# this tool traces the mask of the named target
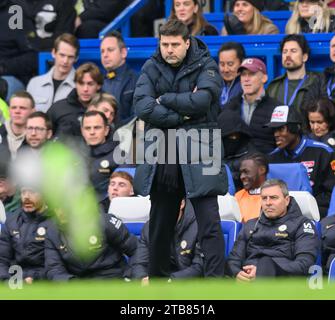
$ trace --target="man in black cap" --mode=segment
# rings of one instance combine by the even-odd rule
[[[321,218],[326,215],[330,200],[331,193],[335,183],[335,158],[333,150],[327,145],[307,138],[302,133],[300,116],[295,108],[283,105],[275,108],[272,114],[271,121],[265,126],[272,128],[274,133],[277,149],[270,153],[270,163],[303,163],[307,169],[313,191],[313,194],[317,201],[319,208]]]

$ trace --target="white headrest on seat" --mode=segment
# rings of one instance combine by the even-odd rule
[[[236,221],[241,222],[241,215],[239,206],[237,201],[235,197],[228,193],[224,196],[218,196],[219,213],[220,215],[221,220],[232,220]]]
[[[1,200],[0,201],[0,223],[4,224],[6,220],[6,215],[4,206]]]
[[[148,195],[148,197],[117,197],[112,199],[108,212],[113,214],[119,218],[125,223],[132,222],[145,222],[149,219],[149,215],[151,206],[150,200]]]
[[[313,195],[306,191],[291,191],[289,192],[290,196],[294,197],[298,204],[303,215],[310,219],[317,221],[321,220],[320,219],[320,216],[318,206],[316,200]]]

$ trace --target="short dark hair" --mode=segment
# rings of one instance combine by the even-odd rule
[[[234,50],[236,53],[237,58],[239,59],[241,63],[246,57],[246,53],[244,48],[243,45],[237,42],[225,42],[220,48],[218,52],[218,55],[222,52],[230,50]]]
[[[96,110],[93,110],[85,112],[82,118],[81,123],[81,127],[83,127],[84,119],[90,117],[98,115],[103,119],[104,126],[107,127],[108,125],[108,120],[104,113],[101,112]]]
[[[307,40],[303,35],[299,34],[289,34],[282,39],[280,46],[280,50],[282,53],[283,49],[283,48],[286,42],[293,41],[297,42],[303,53],[304,54],[306,54],[310,55],[310,47]]]
[[[37,111],[32,113],[27,117],[27,123],[29,119],[39,118],[43,118],[44,119],[47,130],[52,130],[52,123],[50,119],[47,114],[41,111]]]
[[[62,42],[66,43],[75,48],[76,52],[76,57],[80,56],[79,55],[80,45],[78,40],[73,34],[67,33],[63,33],[56,38],[53,45],[53,49],[57,52],[60,44]]]
[[[170,19],[164,24],[159,28],[159,40],[163,34],[163,36],[182,36],[183,40],[185,41],[189,39],[190,35],[188,28],[185,24],[178,20],[173,18],[174,19]]]
[[[102,43],[104,39],[109,38],[116,38],[117,40],[118,45],[120,49],[125,48],[126,48],[126,46],[124,40],[124,39],[121,33],[116,30],[112,30],[104,35],[101,41]]]
[[[331,131],[335,129],[335,105],[333,101],[327,98],[321,98],[307,105],[306,110],[306,119],[308,131],[310,131],[309,121],[308,114],[312,112],[317,112],[321,114],[328,125],[329,129],[329,131]]]
[[[287,130],[292,134],[299,135],[300,137],[303,133],[301,124],[295,123],[287,123],[286,126],[287,126]]]
[[[284,196],[285,197],[289,196],[289,191],[287,185],[283,180],[279,179],[269,179],[264,182],[261,187],[261,191],[266,188],[274,186],[279,186],[282,191],[282,192]]]
[[[259,167],[263,166],[265,169],[265,176],[269,171],[269,161],[267,157],[267,156],[262,153],[258,152],[254,152],[256,153],[249,154],[245,156],[241,159],[241,163],[246,160],[251,160],[255,162]]]

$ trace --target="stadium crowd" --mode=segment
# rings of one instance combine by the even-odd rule
[[[128,48],[121,33],[115,30],[108,32],[100,41],[100,66],[90,62],[77,65],[80,54],[79,38],[97,38],[100,31],[133,1],[0,0],[0,20],[3,25],[0,40],[0,199],[6,212],[6,221],[2,221],[0,240],[0,279],[9,279],[10,264],[20,264],[26,284],[41,279],[61,281],[79,278],[108,278],[141,279],[144,284],[151,278],[165,277],[173,280],[192,277],[234,277],[240,281],[251,281],[257,277],[306,276],[320,255],[323,269],[327,274],[335,255],[335,212],[329,210],[335,179],[335,35],[329,43],[330,65],[321,73],[308,70],[307,63],[311,55],[309,44],[303,33],[326,33],[335,31],[335,13],[331,6],[333,1],[311,0],[296,0],[286,27],[286,35],[278,46],[284,72],[269,83],[266,62],[259,58],[248,56],[242,43],[223,41],[217,57],[211,57],[208,46],[196,36],[252,34],[278,34],[279,30],[272,21],[261,14],[263,10],[288,10],[286,1],[240,0],[229,1],[231,12],[225,14],[223,30],[218,30],[204,19],[203,9],[198,0],[174,0],[169,19],[159,28],[159,43],[156,51],[137,74],[127,63]],[[61,203],[57,209],[49,207],[37,185],[18,185],[10,173],[11,167],[23,158],[38,159],[45,147],[59,141],[72,148],[84,161],[88,179],[94,190],[101,214],[99,222],[102,232],[89,237],[87,249],[96,253],[94,259],[82,261],[73,249]],[[305,166],[321,219],[320,233],[312,221],[303,215],[296,200],[290,194],[285,180],[267,179],[269,164],[300,163]],[[216,175],[202,175],[207,158],[193,164],[188,146],[177,153],[176,163],[166,163],[172,152],[167,139],[169,129],[200,131],[207,128],[213,139],[206,145],[213,154],[218,145],[221,151]],[[135,178],[123,171],[114,155],[121,145],[119,138],[130,132],[131,147],[121,147],[129,155],[138,147],[139,136],[152,129],[160,129],[164,135],[160,150],[166,151],[164,161],[157,164],[137,162]],[[230,169],[237,192],[235,196],[240,208],[243,226],[229,256],[224,257],[225,245],[221,229],[217,196],[227,194],[228,181],[225,163]],[[120,218],[108,212],[115,197],[149,196],[151,201],[150,218],[139,237],[131,234]],[[145,23],[161,16],[165,1],[151,1],[132,18],[135,36],[153,36],[153,27],[148,29]],[[16,4],[23,8],[23,28],[11,30],[9,7]],[[52,61],[48,73],[37,75],[38,53],[42,51],[51,51]],[[220,129],[219,142],[214,135],[215,129]],[[181,161],[186,154],[186,164]]]

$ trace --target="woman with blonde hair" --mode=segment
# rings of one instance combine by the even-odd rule
[[[264,0],[233,0],[233,15],[226,15],[224,21],[225,25],[222,31],[222,35],[233,34],[278,34],[279,32],[278,28],[274,25],[272,21],[260,13],[264,7]]]
[[[218,35],[218,32],[215,27],[209,24],[204,18],[201,5],[198,2],[198,0],[174,0],[171,12],[170,17],[171,18],[177,19],[187,25],[190,33],[192,36]]]
[[[335,20],[334,11],[327,6],[327,2],[320,0],[299,0],[295,2],[292,15],[291,16],[287,23],[285,32],[288,34],[311,33],[321,33],[334,32],[335,28]]]

